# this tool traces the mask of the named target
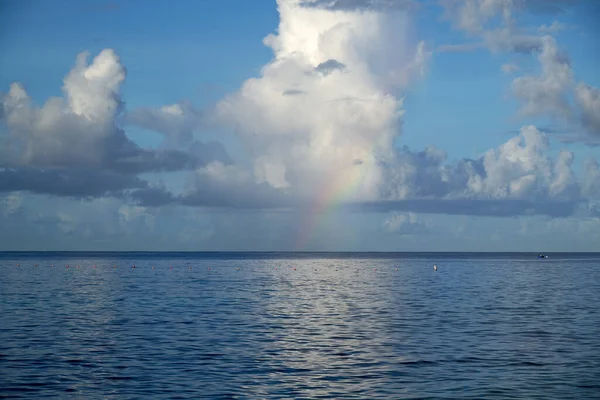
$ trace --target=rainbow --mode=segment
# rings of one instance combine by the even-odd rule
[[[365,167],[361,165],[352,165],[351,168],[343,169],[340,173],[335,175],[333,179],[327,180],[312,203],[308,213],[303,219],[296,240],[295,248],[298,252],[304,250],[315,232],[322,226],[323,226],[337,206],[341,205],[357,188],[362,181],[365,174]]]
[[[382,135],[371,143],[368,150],[365,153],[367,159],[363,159],[364,164],[358,165],[354,164],[342,169],[329,180],[325,179],[325,184],[321,186],[319,193],[312,203],[308,213],[304,218],[300,226],[296,239],[295,247],[297,251],[304,250],[315,232],[321,227],[332,213],[336,206],[341,205],[358,187],[360,183],[364,180],[365,172],[368,168],[369,163],[375,164],[377,149],[390,149],[393,145],[394,135],[390,135],[391,132],[386,132],[389,134]],[[390,94],[386,92],[383,101],[393,101],[395,106],[401,106],[403,100],[397,100]],[[403,113],[399,112],[397,118]]]

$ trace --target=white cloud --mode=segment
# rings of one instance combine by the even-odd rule
[[[517,16],[525,12],[534,13],[541,11],[547,11],[551,13],[558,13],[562,11],[561,4],[568,4],[571,0],[554,0],[550,2],[543,0],[441,0],[440,2],[445,10],[445,17],[451,21],[454,28],[464,31],[470,36],[482,38],[485,45],[492,51],[502,51],[528,53],[541,47],[541,36],[535,36],[524,33],[526,31],[517,27]],[[565,24],[555,21],[550,26],[542,25],[536,31],[542,35],[555,33],[565,28]]]
[[[482,201],[481,207],[485,207],[485,202],[498,200],[509,201],[523,201],[537,203],[557,201],[580,201],[582,180],[578,180],[572,168],[573,154],[565,149],[554,159],[548,156],[549,144],[548,137],[533,126],[526,126],[521,129],[520,134],[494,149],[490,149],[486,153],[474,160],[464,159],[452,164],[446,162],[446,156],[443,151],[433,148],[429,148],[421,152],[412,152],[406,148],[398,151],[396,163],[386,166],[381,191],[382,198],[388,200],[404,200],[399,205],[419,212],[441,212],[452,209],[452,213],[495,213],[493,209],[482,211],[479,207],[475,208],[472,201]],[[437,200],[437,203],[412,201],[412,199]],[[528,203],[514,203],[514,207],[529,207]],[[513,213],[521,212],[514,208]],[[388,207],[384,202],[381,207]],[[544,208],[541,212],[549,212]]]
[[[590,158],[585,161],[584,169],[585,171],[585,175],[583,180],[582,191],[585,196],[591,199],[596,199],[600,200],[600,165],[598,161]]]
[[[575,88],[575,98],[576,102],[580,108],[582,125],[587,129],[587,131],[593,134],[600,135],[600,89],[581,83]]]
[[[413,58],[408,65],[406,69],[401,69],[397,71],[404,72],[401,79],[399,83],[402,85],[407,85],[411,79],[424,77],[427,71],[427,68],[430,62],[430,59],[432,55],[432,52],[426,48],[426,44],[425,41],[420,41],[418,44]]]
[[[105,49],[98,54],[88,66],[89,53],[85,52],[78,55],[75,67],[65,79],[63,88],[68,99],[69,107],[73,114],[83,117],[90,121],[101,122],[109,122],[118,111],[121,104],[119,89],[125,78],[126,72],[117,55],[112,49]]]
[[[554,39],[547,35],[543,40],[542,50],[538,56],[541,67],[541,76],[526,76],[516,78],[512,84],[512,89],[515,96],[523,102],[520,112],[524,116],[557,115],[567,119],[572,112],[567,96],[568,91],[573,87],[574,82],[573,73],[567,56],[559,50]]]
[[[246,173],[246,185],[266,184],[282,195],[282,203],[318,198],[322,193],[352,186],[356,191],[345,195],[346,202],[411,200],[422,198],[442,200],[475,199],[544,201],[554,199],[579,201],[580,185],[572,169],[572,153],[564,151],[555,159],[548,157],[548,138],[533,126],[524,126],[519,135],[475,160],[462,160],[454,164],[447,163],[445,152],[431,147],[420,152],[393,148],[392,143],[398,135],[403,114],[402,99],[391,95],[388,90],[390,84],[402,90],[411,80],[397,78],[422,76],[428,57],[423,44],[401,41],[399,49],[404,56],[389,60],[386,54],[400,36],[388,37],[390,31],[401,33],[409,26],[404,13],[383,15],[373,10],[331,12],[327,9],[299,7],[294,0],[282,0],[278,2],[281,19],[278,34],[268,36],[264,42],[274,50],[274,60],[263,68],[261,76],[246,81],[240,90],[226,98],[217,106],[217,121],[235,128],[251,154],[254,168]],[[535,77],[515,83],[518,93],[524,96],[524,84],[539,90],[553,90],[552,82],[562,78],[560,54],[551,38],[544,38],[544,47],[539,59],[545,65],[541,84]],[[469,15],[472,11],[485,22],[501,12],[506,23],[511,22],[512,4],[492,1],[488,4],[472,4],[475,9],[462,16],[461,26],[475,32],[482,31]],[[538,97],[530,99],[533,104]]]
[[[188,145],[193,141],[194,132],[201,125],[202,115],[199,110],[196,110],[189,102],[183,102],[164,106],[157,109],[149,108],[145,107],[136,109],[128,113],[124,119],[127,123],[137,125],[144,128],[161,133],[165,136],[165,145],[169,147],[178,147]]]
[[[389,158],[392,140],[398,134],[403,101],[391,95],[390,90],[404,87],[409,81],[423,74],[429,55],[424,44],[408,42],[409,19],[403,11],[384,13],[371,9],[356,11],[352,9],[333,10],[316,7],[303,7],[293,0],[279,0],[278,4],[280,15],[278,34],[266,36],[265,43],[274,50],[274,60],[263,68],[260,78],[247,80],[240,90],[223,100],[217,107],[219,121],[234,127],[253,156],[255,179],[298,195],[314,196],[328,186],[357,183],[356,191],[361,197],[374,198],[381,178],[377,158]],[[291,91],[303,94],[295,96],[282,96]]]
[[[454,26],[471,34],[481,34],[485,29],[486,25],[500,15],[504,23],[509,24],[511,19],[514,3],[512,0],[442,0],[441,3],[445,8],[447,17],[451,19]]]
[[[0,96],[1,115],[10,135],[6,140],[8,145],[3,149],[4,165],[57,166],[79,165],[84,166],[98,166],[104,161],[110,137],[119,140],[120,133],[114,123],[115,116],[120,111],[121,101],[118,88],[125,78],[125,69],[120,63],[118,56],[111,50],[104,50],[87,66],[88,53],[81,53],[77,58],[76,65],[65,78],[63,88],[65,98],[51,98],[40,109],[34,106],[31,99],[23,87],[17,83],[12,84],[8,93]]]
[[[555,163],[554,168],[554,176],[549,185],[549,194],[554,197],[563,194],[568,198],[576,197],[579,194],[572,166],[574,159],[574,153],[565,150],[561,150]]]
[[[494,52],[506,52],[529,53],[540,48],[541,44],[541,38],[523,33],[517,26],[515,20],[515,14],[521,12],[525,8],[521,2],[512,0],[441,0],[445,10],[445,17],[451,21],[454,28],[465,32],[470,37],[480,38],[481,42],[478,46],[483,46]],[[464,45],[473,48],[474,44]]]
[[[0,119],[6,129],[1,136],[3,146],[0,149],[0,165],[6,167],[67,167],[94,168],[105,164],[111,153],[116,147],[124,150],[129,144],[132,151],[137,147],[128,141],[114,123],[115,117],[119,112],[122,104],[119,95],[119,88],[125,77],[125,69],[114,51],[107,49],[98,54],[88,66],[88,53],[81,53],[77,58],[75,66],[65,78],[63,88],[64,98],[51,98],[40,108],[36,107],[22,85],[18,83],[11,84],[8,92],[0,95]]]
[[[306,207],[346,201],[338,216],[340,223],[329,225],[333,244],[343,236],[376,241],[427,243],[432,217],[456,221],[455,216],[421,216],[427,213],[497,216],[540,214],[556,217],[577,216],[537,225],[542,219],[530,216],[531,228],[552,229],[553,235],[566,231],[597,238],[600,213],[600,168],[597,159],[588,159],[582,172],[574,170],[574,154],[564,148],[556,156],[549,148],[549,138],[533,125],[525,125],[518,135],[472,159],[449,160],[445,152],[432,146],[420,151],[394,147],[402,126],[404,89],[426,74],[431,54],[426,43],[413,39],[411,1],[398,0],[278,0],[281,21],[277,33],[264,39],[275,55],[256,78],[247,80],[240,89],[218,102],[215,116],[184,102],[126,112],[119,93],[127,72],[115,51],[106,49],[88,63],[88,53],[82,53],[64,81],[63,95],[37,107],[21,84],[12,84],[7,93],[0,94],[0,192],[11,192],[0,197],[3,240],[21,228],[23,245],[33,231],[41,244],[62,238],[58,246],[97,246],[130,248],[130,242],[142,247],[186,245],[188,249],[247,248],[290,247]],[[581,82],[577,87],[569,63],[552,38],[531,35],[516,25],[516,15],[529,0],[453,0],[453,25],[472,36],[469,44],[439,46],[438,51],[468,51],[480,48],[505,52],[537,52],[542,74],[515,79],[513,88],[525,115],[561,115],[585,126],[589,133],[600,132],[599,90]],[[235,131],[250,160],[234,164],[220,142],[203,143],[193,140],[209,122]],[[142,149],[128,139],[120,124],[124,122],[161,133],[165,139],[161,151]],[[177,171],[190,169],[188,177],[168,187],[141,180],[139,174],[157,171]],[[388,213],[383,222],[367,214],[346,213],[371,201],[375,211]],[[34,193],[80,198],[112,196],[117,191],[122,199],[106,198],[85,201],[39,196]],[[555,33],[563,27],[557,22],[539,27],[537,33]],[[454,245],[466,235],[478,240],[474,230],[463,227],[454,238]],[[512,74],[520,69],[516,64],[503,64],[500,70]],[[404,241],[386,233],[414,236]],[[500,224],[520,224],[507,217]],[[574,105],[566,100],[574,93]],[[489,217],[478,228],[491,223]]]
[[[215,160],[203,168],[196,170],[188,183],[187,188],[178,200],[183,204],[192,206],[205,207],[250,209],[255,208],[274,208],[292,205],[289,198],[284,193],[265,182],[257,182],[253,173],[237,165],[226,165]]]
[[[533,194],[539,186],[549,183],[551,176],[551,167],[550,162],[544,153],[548,148],[548,138],[532,126],[522,128],[520,135],[508,141],[495,150],[489,150],[483,158],[483,165],[485,169],[485,178],[481,175],[474,175],[470,180],[469,189],[476,193],[483,193],[493,198],[515,197],[522,198]]]
[[[542,73],[538,76],[525,76],[514,79],[512,86],[513,94],[523,103],[520,112],[521,116],[529,117],[538,116],[547,116],[564,119],[570,124],[581,124],[589,133],[596,134],[600,131],[598,97],[597,90],[581,82],[575,89],[574,75],[567,54],[559,49],[554,38],[549,36],[567,28],[565,24],[555,20],[549,25],[541,25],[536,30],[538,35],[526,34],[531,28],[520,28],[517,23],[517,15],[524,12],[557,14],[564,11],[563,6],[571,4],[571,0],[557,0],[550,2],[542,0],[441,0],[445,13],[445,17],[450,20],[455,28],[464,31],[468,36],[479,38],[483,42],[478,44],[460,44],[440,47],[441,51],[468,50],[483,46],[494,52],[537,53]],[[578,122],[574,117],[575,110],[569,99],[573,93],[581,117]],[[503,64],[500,69],[506,73],[514,73],[518,68],[512,64]],[[593,145],[587,138],[571,134],[567,140],[578,141]]]
[[[573,152],[562,149],[556,159],[552,159],[545,153],[548,149],[548,137],[533,126],[526,126],[521,129],[520,135],[510,140],[501,146],[495,151],[489,150],[484,157],[484,162],[486,177],[482,182],[484,193],[490,194],[494,193],[521,198],[579,199],[580,194],[579,185],[572,167],[574,156]]]
[[[75,65],[64,79],[63,89],[64,97],[50,98],[41,108],[35,105],[22,85],[18,83],[11,84],[8,93],[0,93],[0,122],[3,128],[0,132],[0,192],[19,190],[70,196],[100,196],[112,194],[122,194],[124,190],[145,187],[148,183],[137,177],[140,172],[175,171],[195,168],[213,160],[207,152],[220,149],[219,158],[224,162],[228,155],[216,144],[194,142],[188,151],[168,149],[142,149],[128,138],[117,122],[123,110],[123,103],[118,92],[126,76],[126,70],[116,53],[110,49],[104,49],[88,64],[89,53],[85,52],[79,54]],[[161,109],[163,113],[177,116],[188,113],[192,109],[177,105]],[[190,123],[185,121],[179,127],[184,131]]]
[[[79,56],[76,66],[65,78],[65,99],[52,99],[41,108],[34,107],[22,87],[14,84],[8,94],[2,96],[2,117],[19,152],[8,146],[9,168],[0,171],[0,190],[36,190],[21,185],[25,176],[38,187],[37,193],[104,196],[110,193],[136,189],[129,197],[140,202],[139,206],[155,207],[172,203],[203,207],[265,208],[306,206],[328,194],[348,203],[386,200],[475,201],[502,200],[551,201],[580,201],[584,184],[572,170],[573,154],[564,150],[555,160],[547,155],[548,138],[533,126],[524,126],[518,136],[474,159],[449,163],[444,152],[433,147],[420,151],[393,148],[402,126],[403,100],[397,93],[425,74],[430,54],[424,42],[410,41],[410,18],[402,8],[383,13],[380,7],[357,10],[353,7],[304,7],[295,0],[279,0],[280,23],[277,35],[268,35],[264,42],[274,50],[274,59],[262,68],[261,76],[245,81],[241,88],[218,103],[211,120],[187,103],[172,104],[156,109],[139,109],[129,114],[129,121],[163,133],[175,146],[192,143],[190,153],[152,152],[137,148],[116,124],[116,116],[123,110],[118,91],[126,72],[114,51],[104,50],[87,66],[85,53]],[[541,77],[521,77],[514,82],[515,94],[524,100],[527,113],[555,112],[563,107],[562,97],[572,82],[570,67],[551,37],[546,37],[539,58],[543,68]],[[220,144],[190,142],[201,118],[234,130],[248,153],[248,164],[233,164]],[[151,171],[159,163],[167,170],[194,169],[187,188],[179,195],[136,178],[138,173]],[[511,7],[492,0],[487,4],[472,3],[459,21],[461,27],[477,33],[483,29],[473,22],[473,14],[485,23],[501,12],[504,21],[511,21]],[[593,115],[595,92],[582,86],[580,100]],[[14,172],[17,167],[71,167],[69,174],[62,170],[49,172],[42,170]],[[78,171],[128,171],[128,175],[88,175]],[[93,191],[61,186],[74,182],[96,186]],[[195,165],[181,156],[196,156],[204,162]],[[123,208],[123,221],[136,209]]]

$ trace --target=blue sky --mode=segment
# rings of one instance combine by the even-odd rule
[[[5,1],[0,8],[0,250],[183,250],[594,251],[600,242],[600,112],[598,4],[592,1],[376,1],[279,0],[272,0],[63,2]],[[75,65],[79,53],[89,52],[88,61]],[[62,98],[51,106],[43,105],[53,97]],[[334,70],[321,68],[333,59]],[[308,241],[298,242],[304,228]]]

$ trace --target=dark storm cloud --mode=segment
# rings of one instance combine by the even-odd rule
[[[245,186],[228,187],[217,182],[207,182],[207,184],[198,186],[197,189],[177,199],[180,204],[188,206],[216,208],[237,209],[266,209],[289,208],[297,204],[282,192],[265,184],[249,184]]]
[[[143,149],[128,138],[122,129],[114,127],[102,135],[86,134],[87,126],[79,124],[77,119],[64,117],[62,124],[63,130],[56,130],[55,135],[40,135],[36,132],[21,131],[19,136],[0,135],[0,178],[0,191],[22,190],[34,193],[76,197],[99,197],[128,189],[144,188],[146,182],[135,176],[142,173],[183,171],[196,169],[216,160],[226,163],[231,161],[222,144],[218,142],[192,142],[187,151],[172,149]],[[5,111],[0,106],[0,113]],[[0,114],[0,122],[4,121]]]
[[[419,7],[419,2],[412,0],[301,0],[299,5],[306,7],[312,7],[333,10],[360,10],[364,9],[373,10],[413,10]]]
[[[82,198],[91,197],[116,196],[121,197],[124,191],[134,188],[146,188],[147,183],[136,176],[120,174],[108,171],[100,171],[89,169],[40,169],[23,167],[25,168],[0,168],[0,192],[25,191],[38,194],[46,194],[58,196]]]
[[[4,158],[0,163],[0,191],[24,190],[34,193],[76,197],[99,197],[128,189],[142,188],[146,186],[145,181],[137,177],[138,174],[156,172],[176,172],[198,168],[215,159],[228,159],[227,154],[219,143],[213,143],[206,146],[200,143],[193,145],[189,152],[177,150],[163,150],[143,149],[124,137],[113,137],[104,142],[104,151],[91,155],[79,154],[75,157],[70,157],[67,150],[63,155],[56,154],[49,157],[37,156],[28,163]],[[4,149],[10,151],[9,147]]]
[[[152,207],[158,207],[177,203],[178,201],[177,197],[163,188],[155,187],[148,187],[146,188],[138,189],[131,192],[130,196],[137,204],[141,206]]]
[[[153,172],[173,172],[194,169],[206,164],[203,161],[187,152],[176,150],[154,150],[142,149],[136,146],[128,149],[122,148],[114,151],[106,161],[105,167],[110,170],[126,174],[135,174]]]

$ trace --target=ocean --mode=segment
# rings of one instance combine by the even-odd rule
[[[132,253],[9,253],[0,253],[0,398],[148,399],[484,399],[591,399],[600,397],[600,254],[549,254],[549,259],[537,259],[537,254],[511,253]]]

